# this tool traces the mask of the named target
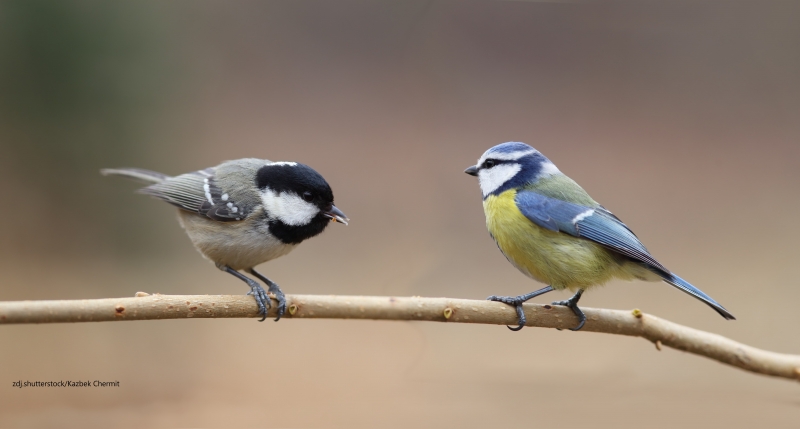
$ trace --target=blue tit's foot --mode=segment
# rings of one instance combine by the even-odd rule
[[[273,321],[279,321],[284,314],[286,310],[286,300],[285,295],[277,284],[261,274],[256,271],[252,268],[247,271],[252,274],[267,284],[269,292],[273,294],[275,298],[278,302],[277,313],[277,317]]]
[[[514,306],[517,313],[518,319],[518,325],[515,329],[510,326],[506,327],[512,331],[518,331],[522,329],[525,325],[527,321],[522,305],[526,301],[523,295],[515,297],[507,296],[494,296],[494,295],[487,298],[487,300],[504,303],[509,305]]]
[[[537,296],[553,290],[551,286],[546,287],[541,289],[527,294],[514,297],[508,296],[497,296],[493,295],[487,298],[487,300],[504,303],[508,305],[514,306],[518,317],[518,325],[515,329],[509,326],[506,327],[512,331],[519,331],[525,326],[527,321],[523,307],[523,303]]]
[[[556,305],[565,306],[571,309],[578,318],[579,322],[578,326],[574,328],[568,328],[573,331],[578,331],[584,326],[586,321],[586,317],[582,310],[577,306],[577,304],[584,290],[580,288],[577,293],[572,297],[567,300],[560,301],[556,301],[552,302],[552,305]]]

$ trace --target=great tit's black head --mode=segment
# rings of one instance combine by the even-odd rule
[[[329,184],[317,171],[306,165],[293,162],[274,162],[261,167],[257,172],[255,180],[272,233],[284,243],[297,243],[321,233],[331,221],[347,224],[348,219],[334,204],[334,196]]]

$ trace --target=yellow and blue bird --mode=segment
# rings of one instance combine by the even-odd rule
[[[511,329],[515,331],[521,330],[527,321],[521,304],[534,297],[555,290],[568,289],[576,293],[570,299],[551,303],[569,307],[579,319],[579,325],[571,330],[579,330],[585,325],[586,317],[577,305],[582,294],[587,288],[603,284],[614,278],[628,280],[663,281],[700,300],[729,320],[736,318],[716,301],[666,268],[653,257],[630,229],[617,217],[591,198],[583,188],[564,174],[547,158],[531,146],[520,142],[508,142],[492,147],[483,154],[475,165],[466,169],[465,173],[478,177],[481,190],[488,231],[508,261],[525,275],[549,286],[527,294],[518,296],[489,296],[489,300],[501,302],[515,307],[519,320],[519,326]]]

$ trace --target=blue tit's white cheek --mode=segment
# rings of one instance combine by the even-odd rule
[[[317,206],[302,199],[299,195],[289,192],[284,192],[278,193],[268,188],[260,195],[265,209],[271,219],[276,219],[287,225],[294,226],[301,226],[308,225],[314,217],[318,215],[320,210]]]
[[[495,166],[491,168],[482,168],[478,173],[480,187],[484,197],[490,194],[517,175],[521,170],[521,165],[514,163],[512,164],[503,164]]]

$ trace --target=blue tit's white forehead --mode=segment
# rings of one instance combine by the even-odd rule
[[[490,159],[510,161],[515,161],[532,154],[538,153],[538,151],[532,147],[522,142],[507,142],[494,146],[485,152],[478,161],[478,165],[482,164],[486,159]]]

